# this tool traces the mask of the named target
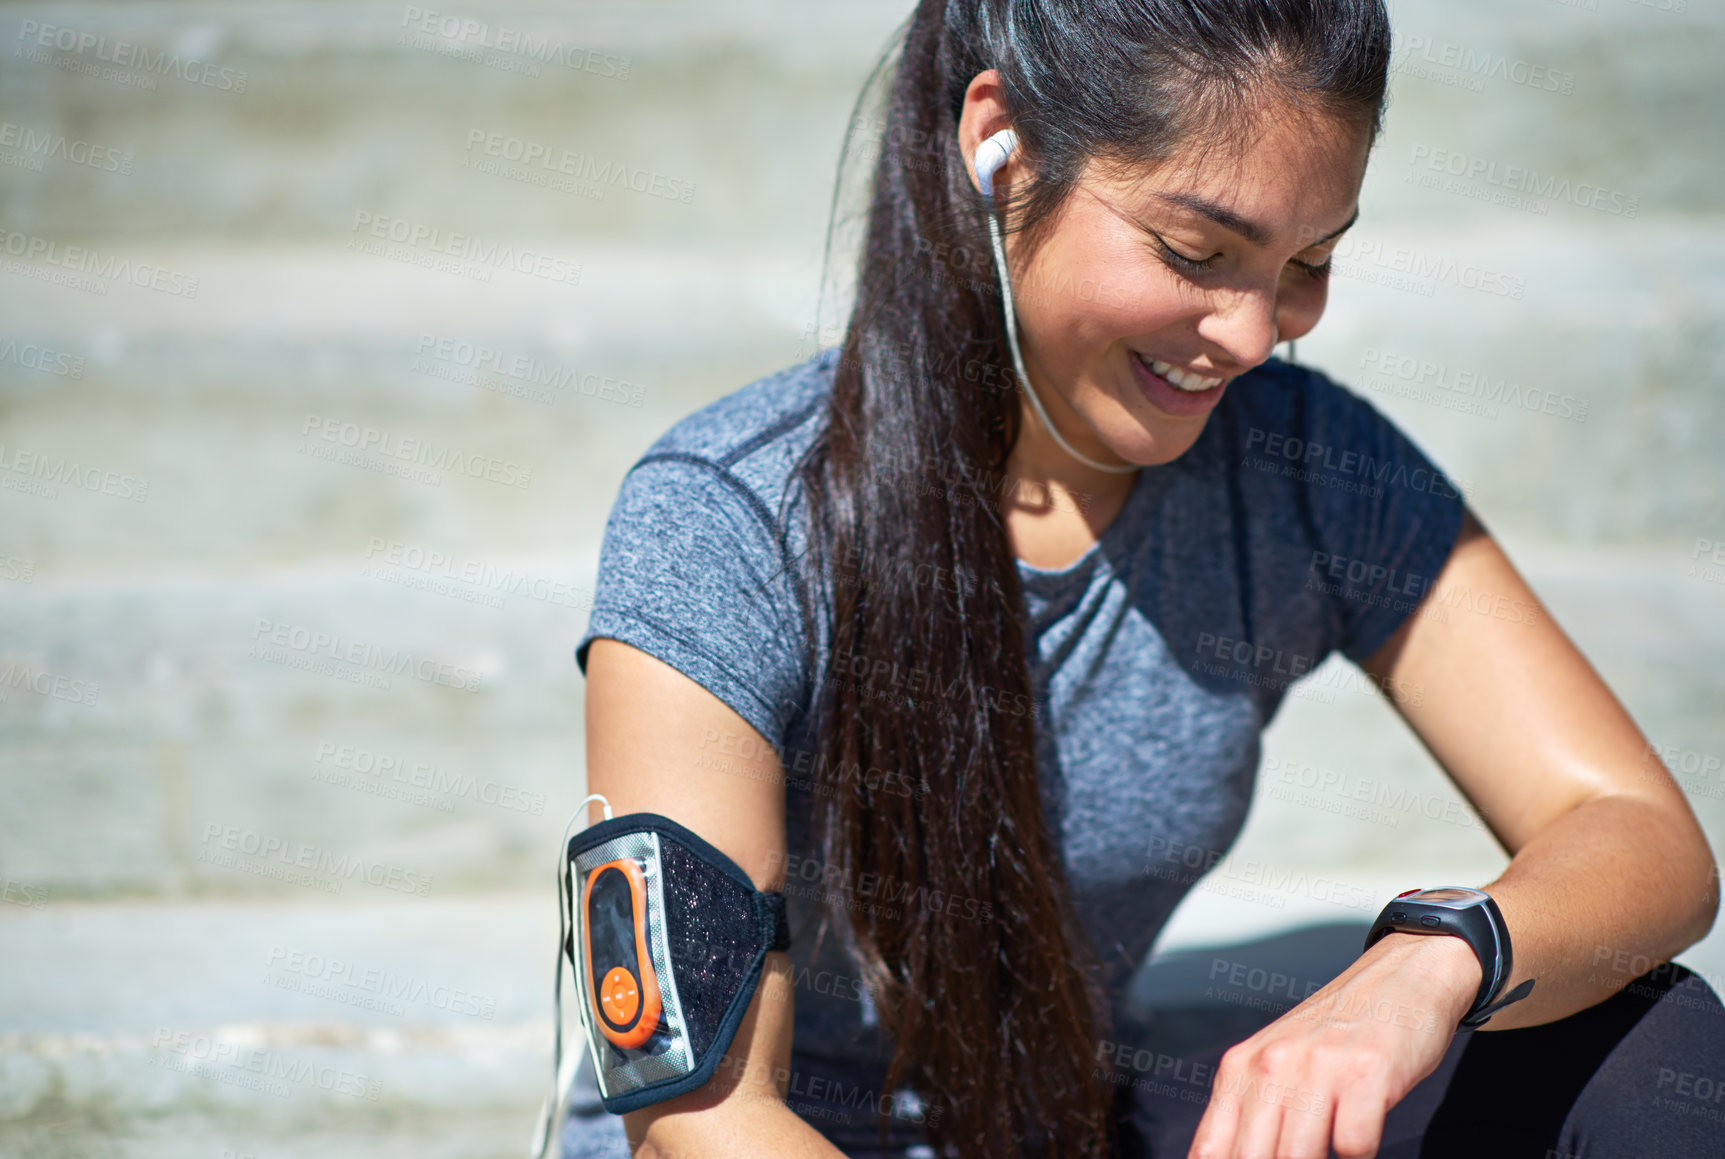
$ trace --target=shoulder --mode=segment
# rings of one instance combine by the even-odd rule
[[[657,479],[666,475],[695,479],[702,478],[756,498],[775,512],[797,459],[808,449],[824,423],[837,352],[829,349],[802,363],[760,378],[707,404],[674,423],[630,466],[629,477],[652,467],[648,474]]]
[[[591,640],[603,636],[621,640],[677,669],[724,701],[777,748],[808,701],[809,679],[802,629],[808,606],[791,568],[803,540],[804,520],[779,521],[780,502],[797,460],[822,427],[835,354],[828,352],[732,391],[679,420],[657,438],[626,472],[602,536],[592,614],[574,655],[583,672]],[[793,517],[801,508],[793,500],[782,510]]]
[[[1291,606],[1295,594],[1308,605],[1320,594],[1326,609],[1321,653],[1334,648],[1356,661],[1374,652],[1415,606],[1406,591],[1433,583],[1456,539],[1465,509],[1467,488],[1444,471],[1419,442],[1368,399],[1317,369],[1273,361],[1238,380],[1243,388],[1231,402],[1225,393],[1211,456],[1245,506],[1241,518],[1266,585]]]

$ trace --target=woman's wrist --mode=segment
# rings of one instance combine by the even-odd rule
[[[1386,958],[1396,960],[1423,975],[1422,989],[1443,1000],[1449,1025],[1456,1025],[1473,1005],[1483,980],[1483,968],[1472,948],[1463,938],[1438,934],[1418,934],[1393,930],[1381,938],[1367,953],[1382,952]]]

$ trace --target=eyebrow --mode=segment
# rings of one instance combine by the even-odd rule
[[[1197,213],[1236,233],[1258,246],[1268,245],[1270,232],[1258,224],[1241,217],[1230,210],[1195,194],[1187,193],[1158,194],[1161,200]],[[1357,222],[1360,211],[1357,204],[1354,212],[1343,226],[1322,238],[1317,239],[1309,245],[1320,245],[1338,236]]]

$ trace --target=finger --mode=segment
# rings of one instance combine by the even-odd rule
[[[1281,1099],[1288,1089],[1274,1077],[1254,1070],[1245,1080],[1238,1126],[1232,1155],[1256,1157],[1278,1155],[1277,1147],[1284,1115]]]
[[[1234,1153],[1234,1144],[1241,1108],[1236,1084],[1230,1076],[1232,1072],[1219,1068],[1211,1087],[1210,1097],[1188,1153],[1188,1159],[1231,1159]]]
[[[1329,1159],[1332,1115],[1336,1100],[1326,1084],[1298,1088],[1281,1099],[1282,1117],[1280,1137],[1272,1154],[1278,1159]]]
[[[1374,1085],[1361,1084],[1341,1091],[1336,1104],[1332,1134],[1332,1146],[1340,1159],[1373,1159],[1381,1145],[1383,1128],[1389,1103],[1382,1090]]]

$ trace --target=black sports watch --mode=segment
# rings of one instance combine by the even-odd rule
[[[1443,934],[1463,938],[1472,947],[1482,967],[1482,981],[1477,996],[1458,1026],[1471,1029],[1485,1024],[1496,1011],[1531,994],[1535,981],[1529,978],[1495,1004],[1493,1000],[1512,972],[1512,947],[1504,919],[1494,900],[1482,890],[1468,887],[1405,890],[1386,905],[1373,924],[1364,944],[1366,950],[1390,932]]]

